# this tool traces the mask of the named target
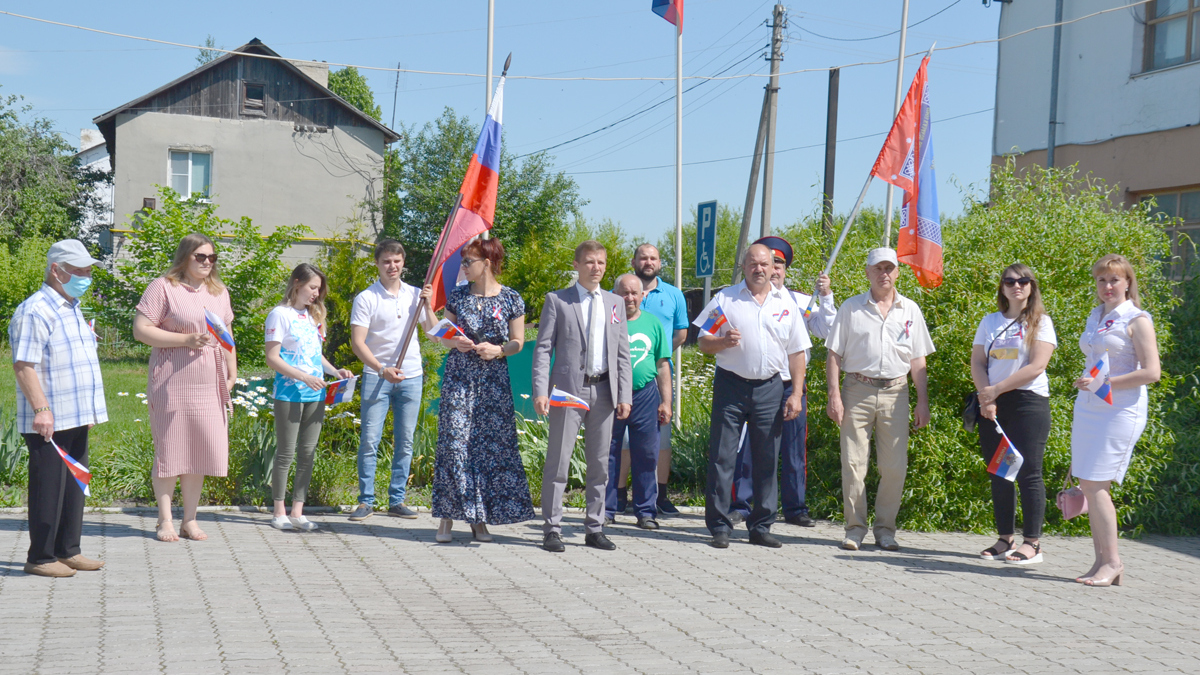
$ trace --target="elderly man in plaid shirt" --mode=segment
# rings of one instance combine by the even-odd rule
[[[86,467],[88,429],[108,420],[94,333],[81,312],[79,299],[91,284],[91,267],[98,263],[78,240],[63,240],[50,247],[43,286],[18,307],[8,329],[17,384],[17,424],[29,449],[28,516],[31,542],[24,571],[29,574],[51,577],[72,577],[78,570],[95,571],[105,563],[81,556],[80,545],[85,495],[56,448]]]

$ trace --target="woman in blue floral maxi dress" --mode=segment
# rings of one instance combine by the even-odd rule
[[[506,357],[518,353],[523,345],[525,305],[519,293],[496,282],[495,275],[501,268],[504,247],[495,239],[469,243],[463,250],[462,266],[470,284],[452,289],[446,300],[445,315],[463,334],[440,340],[451,349],[446,358],[442,383],[432,503],[433,517],[441,519],[436,541],[450,542],[452,521],[458,520],[470,523],[475,540],[491,541],[485,524],[505,524],[534,519],[529,487],[519,451],[512,394]]]

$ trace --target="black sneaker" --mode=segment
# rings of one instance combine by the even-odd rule
[[[744,522],[746,515],[738,511],[731,511],[729,516],[731,523],[735,525]]]
[[[390,516],[408,519],[414,519],[418,518],[418,513],[403,504],[399,504],[389,508],[387,513]]]
[[[659,515],[679,515],[679,511],[670,501],[664,484],[659,484],[659,495],[656,504]]]
[[[373,515],[373,506],[363,503],[360,502],[349,517],[349,521],[362,521]]]
[[[784,519],[786,523],[804,527],[815,527],[815,520],[810,517],[807,512],[798,515],[787,517]]]

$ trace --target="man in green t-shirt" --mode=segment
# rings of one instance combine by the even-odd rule
[[[656,520],[658,491],[657,464],[659,453],[659,425],[670,423],[672,411],[670,360],[672,344],[657,317],[642,312],[640,307],[644,294],[641,282],[634,274],[625,274],[616,281],[615,292],[624,300],[629,337],[633,396],[631,412],[626,419],[614,419],[609,462],[609,478],[606,497],[606,521],[615,519],[622,439],[628,429],[630,453],[630,481],[633,487],[632,497],[638,527],[651,530],[659,527]]]

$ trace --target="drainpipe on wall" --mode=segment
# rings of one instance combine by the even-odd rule
[[[1056,128],[1058,123],[1057,118],[1058,92],[1061,45],[1062,32],[1063,8],[1063,0],[1056,0],[1054,37],[1052,61],[1049,122],[1047,156],[1047,168],[1054,168],[1055,162]]]

